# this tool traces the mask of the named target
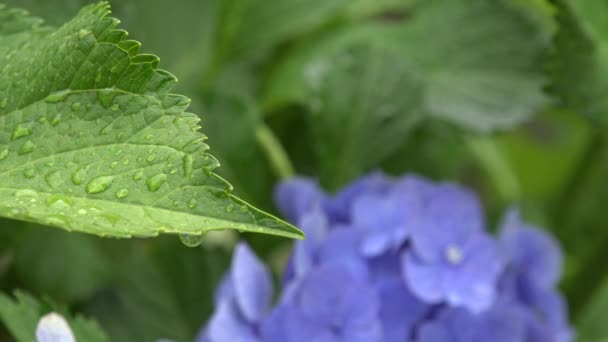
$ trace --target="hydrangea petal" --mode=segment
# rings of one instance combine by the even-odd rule
[[[520,312],[516,308],[505,305],[499,305],[481,314],[474,314],[464,309],[452,308],[447,308],[441,311],[434,322],[423,325],[420,330],[419,338],[419,342],[450,342],[454,341],[463,342],[520,342],[525,341],[525,322]]]
[[[358,230],[343,227],[334,229],[328,235],[326,240],[319,250],[318,255],[320,264],[336,264],[348,270],[350,274],[362,279],[367,279],[369,275],[368,266],[365,260],[360,253],[361,240],[362,236]]]
[[[402,256],[402,274],[409,289],[420,299],[427,303],[438,303],[444,298],[443,287],[442,269],[436,265],[432,265],[426,264],[409,252],[404,252]]]
[[[225,301],[220,303],[210,320],[207,327],[201,336],[196,340],[200,342],[222,342],[226,341],[237,342],[256,342],[258,339],[253,330],[251,325],[246,322],[239,312],[233,301]]]
[[[511,210],[507,212],[503,221],[500,240],[509,255],[511,262],[515,268],[531,281],[540,286],[548,288],[554,286],[561,274],[562,260],[560,249],[556,241],[549,235],[541,230],[522,223],[518,210]]]
[[[352,210],[352,206],[355,200],[362,195],[372,195],[377,194],[382,195],[388,193],[394,184],[396,182],[380,172],[376,172],[367,176],[360,178],[341,190],[336,196],[329,200],[327,207],[329,215],[332,219],[332,223],[350,223],[350,215]]]
[[[426,205],[423,209],[422,217],[419,217],[416,225],[412,227],[412,238],[413,246],[418,256],[428,261],[435,261],[441,258],[445,246],[451,244],[460,244],[470,236],[483,230],[483,216],[481,206],[477,198],[472,192],[454,184],[439,184],[433,189],[432,194],[428,196]]]
[[[236,247],[231,268],[231,275],[235,293],[236,300],[245,318],[254,323],[260,319],[270,303],[272,298],[272,280],[268,270],[255,255],[246,244],[242,243]]]
[[[499,252],[498,244],[490,237],[484,234],[476,234],[463,246],[466,253],[465,258],[461,264],[451,270],[448,284],[446,284],[447,298],[450,303],[456,306],[463,306],[474,312],[481,312],[491,306],[495,300],[498,278],[503,269],[504,264],[502,256]]]
[[[417,299],[406,287],[403,281],[397,274],[393,276],[382,276],[377,282],[375,286],[378,290],[380,301],[380,315],[382,324],[383,338],[383,342],[397,342],[408,341],[413,335],[415,325],[429,312],[430,306]]]
[[[281,213],[292,222],[297,222],[299,218],[313,207],[322,205],[325,200],[325,195],[319,186],[317,182],[311,179],[300,177],[296,177],[281,183],[275,188],[274,199]]]

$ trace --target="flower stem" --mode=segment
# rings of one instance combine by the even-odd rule
[[[262,123],[256,128],[256,134],[257,142],[264,152],[272,168],[280,179],[286,179],[291,178],[294,174],[294,169],[290,160],[281,143],[272,131],[267,125]]]

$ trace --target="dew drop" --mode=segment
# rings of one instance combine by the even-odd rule
[[[26,178],[31,179],[35,177],[36,176],[36,172],[34,168],[30,168],[25,170],[24,170],[23,174]]]
[[[241,205],[239,209],[241,212],[246,212],[248,211],[248,207],[245,205]]]
[[[201,245],[204,240],[205,236],[205,233],[204,233],[200,235],[184,234],[180,234],[179,237],[181,242],[188,247],[196,247]]]
[[[192,209],[195,208],[196,208],[197,204],[198,204],[196,199],[194,198],[192,198],[188,203],[188,207]]]
[[[115,194],[117,198],[121,199],[127,197],[129,193],[129,190],[124,188],[122,189],[121,189]]]
[[[226,212],[231,213],[234,209],[234,205],[232,204],[230,204],[226,206]]]
[[[7,149],[3,149],[5,150],[0,151],[0,161],[5,159],[7,158],[9,154],[9,150]]]
[[[80,102],[76,102],[71,105],[71,107],[72,111],[76,112],[80,110],[81,106]]]
[[[48,198],[46,202],[48,206],[56,210],[66,210],[71,208],[73,203],[71,199],[68,197],[61,195],[53,195]]]
[[[15,140],[20,138],[23,137],[30,135],[32,132],[29,128],[20,124],[14,128],[12,133],[11,140]]]
[[[82,39],[86,37],[87,35],[91,34],[91,30],[81,29],[78,34],[80,39]]]
[[[153,136],[154,135],[149,134],[145,136],[145,139],[148,140],[152,140]]]
[[[87,213],[87,211],[86,210],[81,208],[82,209],[80,209],[76,212],[80,215],[86,215]]]
[[[49,103],[56,103],[63,102],[67,96],[70,92],[69,90],[61,90],[63,91],[56,92],[52,94],[51,94],[45,98],[45,101]]]
[[[115,112],[119,111],[120,108],[118,104],[113,104],[115,105],[112,105],[110,109]]]
[[[85,169],[82,168],[77,170],[73,173],[71,178],[73,183],[76,185],[80,185],[83,184],[87,176],[87,173]]]
[[[110,107],[110,106],[113,101],[115,94],[110,90],[103,90],[98,92],[98,99],[102,106],[106,108]]]
[[[147,179],[146,183],[149,191],[157,191],[160,187],[160,186],[166,182],[167,175],[166,177],[166,175],[161,173],[161,174],[156,175],[151,177]]]
[[[116,168],[118,164],[119,163],[115,161],[111,163],[110,167],[112,168]]]
[[[35,150],[36,146],[32,141],[28,140],[21,146],[18,152],[19,155],[27,154],[32,152]]]
[[[93,194],[102,192],[108,189],[111,185],[113,181],[114,177],[115,176],[103,176],[95,178],[88,183],[86,189],[87,193]]]
[[[67,220],[64,216],[60,215],[49,215],[51,216],[47,216],[44,221],[45,221],[46,224],[56,226],[63,226],[67,224]]]
[[[143,173],[142,171],[138,171],[132,176],[133,180],[138,180],[142,178],[143,177]]]
[[[33,190],[29,189],[23,189],[15,192],[15,197],[20,198],[36,198],[39,196],[37,192]]]
[[[129,160],[127,159],[123,159],[122,162],[123,165],[128,165],[129,164]]]
[[[63,184],[63,179],[59,170],[58,170],[47,173],[44,178],[46,182],[51,188],[56,189],[63,187],[64,183]]]
[[[183,159],[183,165],[184,175],[187,177],[191,174],[193,162],[193,159],[191,155],[186,154]]]
[[[53,126],[57,126],[61,121],[61,114],[57,114],[51,121],[50,124]]]
[[[146,159],[148,162],[152,162],[156,159],[156,155],[155,154],[152,154],[148,155]]]

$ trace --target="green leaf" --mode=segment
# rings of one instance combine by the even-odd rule
[[[398,52],[403,63],[411,65],[412,70],[423,83],[422,96],[425,110],[429,115],[469,129],[482,132],[509,127],[526,119],[548,102],[542,90],[545,81],[542,58],[550,40],[547,25],[506,0],[492,1],[479,0],[469,1],[467,5],[449,0],[423,1],[409,13],[407,20],[371,24],[356,23],[337,32],[333,31],[305,42],[301,48],[294,49],[271,75],[265,99],[265,106],[273,107],[287,103],[305,101],[305,88],[306,70],[325,55],[362,43],[391,48]]]
[[[118,268],[120,275],[112,286],[100,293],[87,303],[83,310],[88,314],[99,318],[100,322],[113,341],[154,341],[162,337],[178,341],[192,341],[199,330],[213,310],[213,293],[230,261],[230,254],[225,250],[206,246],[198,248],[181,248],[175,239],[158,238],[135,246],[122,260]]]
[[[0,293],[0,317],[17,341],[24,342],[28,342],[35,341],[35,331],[40,318],[51,311],[49,307],[25,292],[19,291],[15,291],[15,299],[11,298],[4,294]],[[105,334],[94,321],[85,319],[82,317],[79,316],[75,317],[65,317],[78,341],[102,342],[109,341],[108,337]]]
[[[217,40],[221,61],[237,58],[241,59],[257,55],[286,40],[312,30],[337,15],[349,4],[351,0],[285,0],[263,1],[241,0],[225,0],[218,1],[220,8],[218,14],[220,22],[218,26]]]
[[[598,291],[593,296],[590,302],[585,308],[577,321],[577,341],[582,342],[604,342],[608,341],[608,327],[606,324],[606,317],[608,314],[608,283],[605,282]]]
[[[376,49],[356,49],[351,52],[336,55],[312,65],[309,70],[310,101],[311,113],[309,119],[312,132],[312,139],[318,159],[322,182],[329,188],[339,187],[368,170],[396,150],[409,133],[422,119],[419,82],[400,58],[389,52]]]
[[[106,2],[85,7],[74,19],[57,29],[46,27],[22,11],[0,8],[0,185],[0,216],[41,223],[76,231],[116,237],[149,236],[165,233],[201,234],[209,230],[231,228],[254,232],[301,238],[303,233],[290,225],[258,210],[230,194],[231,186],[213,172],[219,163],[207,152],[204,135],[199,132],[198,117],[185,111],[191,101],[183,96],[170,93],[176,77],[157,67],[159,59],[154,55],[137,54],[140,44],[126,38],[126,32],[115,28],[119,20],[107,16],[109,8]]]
[[[565,103],[572,108],[582,113],[604,121],[608,118],[608,100],[605,95],[608,90],[608,30],[604,14],[608,12],[608,3],[601,0],[579,0],[573,1],[563,0],[558,2],[560,6],[558,14],[559,28],[555,41],[555,49],[551,66],[552,76],[551,88],[554,93],[560,96]]]
[[[115,271],[115,267],[110,258],[101,247],[102,241],[92,236],[81,234],[66,234],[60,231],[39,227],[29,224],[30,227],[25,227],[24,232],[14,244],[14,271],[21,284],[34,293],[44,293],[55,299],[70,302],[84,300],[107,285]],[[44,256],[43,263],[40,256]]]

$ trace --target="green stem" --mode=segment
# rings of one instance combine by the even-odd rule
[[[269,127],[262,123],[257,127],[256,134],[257,142],[264,152],[276,174],[282,179],[287,179],[293,177],[294,173],[294,169],[290,160],[281,143]]]
[[[482,166],[494,185],[498,191],[501,198],[504,202],[512,202],[521,198],[521,187],[516,175],[495,142],[491,138],[485,137],[466,137],[465,141],[470,150]]]

